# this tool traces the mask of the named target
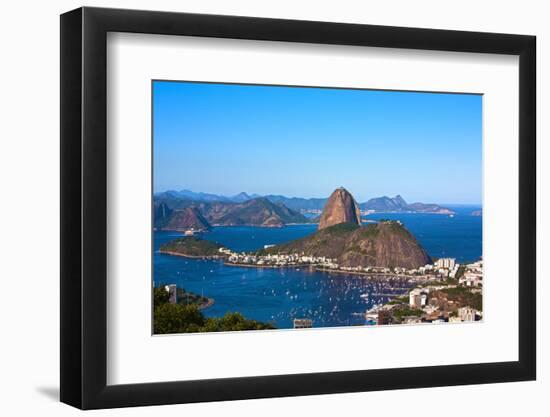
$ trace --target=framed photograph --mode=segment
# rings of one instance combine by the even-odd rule
[[[88,409],[534,380],[536,373],[535,36],[192,14],[93,8],[81,8],[61,15],[61,402]]]

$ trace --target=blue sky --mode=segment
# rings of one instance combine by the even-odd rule
[[[195,191],[232,195],[241,192],[306,197],[327,197],[336,187],[345,186],[360,203],[372,197],[401,194],[408,202],[479,204],[482,198],[482,96],[474,95],[264,86],[153,81],[154,191],[189,189]]]

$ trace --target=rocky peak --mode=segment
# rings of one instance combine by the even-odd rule
[[[205,219],[198,208],[194,207],[188,207],[182,210],[177,210],[173,212],[171,216],[169,221],[165,227],[165,229],[170,230],[182,231],[190,229],[199,230],[208,230],[210,226],[209,222]]]
[[[361,224],[359,207],[352,195],[345,188],[340,187],[332,193],[324,207],[319,222],[319,230],[341,223],[350,223],[358,225]]]

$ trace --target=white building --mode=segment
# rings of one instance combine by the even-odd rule
[[[293,322],[293,326],[295,329],[304,328],[312,328],[312,320],[310,319],[294,319]]]
[[[412,307],[419,305],[419,301],[420,291],[417,289],[413,289],[409,294],[409,305]]]
[[[176,284],[168,284],[170,285],[165,285],[165,289],[169,294],[169,303],[173,304],[177,304],[177,289]]]
[[[428,292],[418,288],[414,288],[409,294],[409,303],[410,307],[417,308],[423,307],[427,305],[428,296]]]
[[[442,268],[438,270],[438,272],[441,276],[446,277],[447,277],[449,273],[447,269],[443,268]]]
[[[476,310],[470,307],[462,307],[458,309],[458,317],[463,321],[469,322],[474,321],[475,321],[475,316]]]
[[[436,261],[436,267],[439,268],[453,269],[455,268],[456,260],[455,258],[441,258]]]
[[[459,280],[459,284],[468,286],[469,287],[476,287],[482,284],[482,275],[478,273],[468,272],[466,272]]]

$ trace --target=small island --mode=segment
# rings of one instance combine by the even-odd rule
[[[224,258],[226,255],[222,252],[220,252],[220,248],[224,248],[219,243],[201,239],[193,236],[175,239],[161,246],[159,250],[160,253],[191,258],[214,259]]]

